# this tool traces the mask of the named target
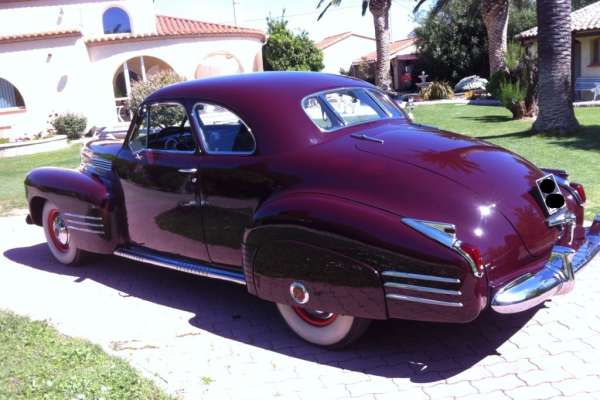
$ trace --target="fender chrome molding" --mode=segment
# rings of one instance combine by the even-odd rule
[[[456,228],[454,224],[441,222],[427,221],[410,218],[402,218],[402,222],[419,232],[458,253],[468,264],[474,276],[478,278],[483,278],[483,271],[479,269],[477,265],[471,256],[461,248],[462,242],[456,237]]]
[[[394,294],[386,294],[386,298],[393,300],[397,300],[402,301],[418,303],[448,307],[460,308],[464,305],[460,302],[452,302],[436,300],[424,298]]]

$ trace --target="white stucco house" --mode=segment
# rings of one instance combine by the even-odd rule
[[[88,119],[88,127],[114,124],[127,119],[128,115],[123,106],[133,81],[146,79],[159,71],[170,70],[188,79],[192,79],[217,74],[238,73],[262,70],[262,46],[266,39],[265,32],[258,30],[166,16],[155,15],[153,0],[0,0],[0,136],[33,134],[45,129],[50,115],[69,111],[83,113]]]
[[[327,37],[316,43],[316,47],[320,49],[323,53],[324,72],[339,74],[341,69],[348,71],[355,59],[365,54],[375,51],[376,46],[374,38],[369,37],[349,32],[342,33]]]

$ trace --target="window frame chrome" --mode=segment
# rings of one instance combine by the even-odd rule
[[[216,155],[239,156],[250,156],[255,154],[257,150],[257,141],[253,131],[249,125],[240,117],[238,113],[231,110],[231,108],[225,105],[210,101],[200,101],[202,100],[193,103],[191,110],[191,115],[198,133],[203,151],[206,155]],[[252,151],[241,152],[233,151],[213,151],[209,149],[205,139],[200,118],[196,111],[197,106],[202,104],[203,105],[210,105],[220,107],[235,115],[244,126],[252,137],[254,145]]]

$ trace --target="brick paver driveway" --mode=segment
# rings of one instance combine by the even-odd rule
[[[326,399],[349,398],[374,399],[482,398],[491,399],[600,398],[600,261],[596,261],[579,275],[575,292],[547,303],[545,307],[520,315],[507,317],[486,313],[475,322],[465,325],[434,324],[403,321],[382,321],[373,323],[365,338],[351,348],[343,351],[326,351],[304,343],[289,332],[272,305],[248,295],[243,287],[186,275],[111,257],[101,257],[82,268],[67,268],[55,263],[46,247],[41,228],[24,225],[24,217],[0,218],[2,241],[0,248],[0,307],[39,319],[48,319],[65,334],[87,338],[102,345],[107,351],[125,358],[172,393],[184,398],[202,399]]]

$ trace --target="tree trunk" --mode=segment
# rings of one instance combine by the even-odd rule
[[[572,64],[571,0],[537,0],[538,38],[539,85],[539,115],[533,126],[535,132],[550,132],[562,134],[572,133],[580,127],[574,113],[571,70]]]
[[[384,90],[389,90],[391,87],[390,64],[390,43],[389,20],[389,10],[391,6],[391,0],[370,0],[369,5],[369,9],[373,16],[376,44],[377,55],[375,77],[375,84]]]
[[[488,45],[490,72],[490,76],[499,70],[505,69],[505,59],[507,48],[507,35],[509,15],[509,0],[483,0],[482,7],[482,16],[484,24],[486,28],[488,39]]]

